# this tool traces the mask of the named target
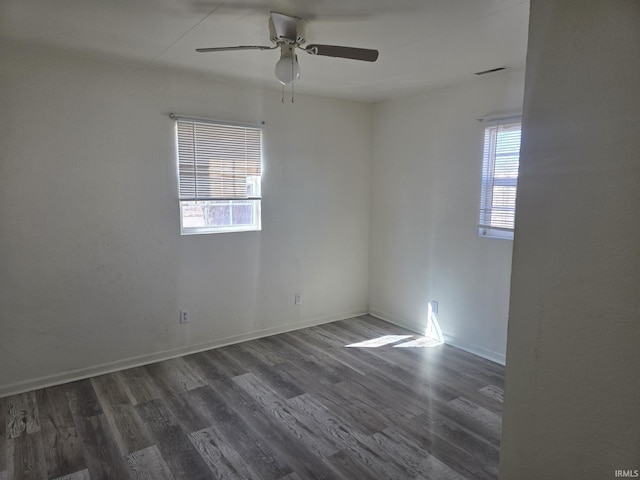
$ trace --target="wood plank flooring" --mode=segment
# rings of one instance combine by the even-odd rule
[[[419,336],[369,315],[256,340],[167,361],[0,399],[0,450],[0,480],[47,479],[65,480],[132,479],[286,479],[387,479],[488,480],[497,478],[504,367],[449,346],[396,348]],[[375,348],[346,346],[373,339],[392,342]]]

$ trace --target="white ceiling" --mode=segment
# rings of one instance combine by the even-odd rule
[[[522,68],[525,62],[529,5],[529,0],[182,0],[1,0],[0,5],[0,39],[43,45],[110,60],[155,66],[168,66],[204,72],[219,79],[258,83],[271,88],[280,88],[272,70],[279,57],[279,51],[242,51],[204,54],[193,51],[199,47],[246,45],[269,45],[268,20],[270,10],[309,19],[308,42],[379,49],[379,60],[373,63],[298,54],[303,78],[295,85],[297,92],[368,101],[377,101],[470,80],[475,72],[497,67]]]

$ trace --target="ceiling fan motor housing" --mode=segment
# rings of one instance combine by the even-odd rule
[[[276,44],[291,44],[300,45],[305,43],[307,39],[307,30],[308,22],[304,19],[297,17],[289,17],[284,15],[272,13],[271,17],[269,19],[269,26],[270,40]],[[286,17],[286,20],[280,24],[281,35],[278,35],[274,23],[274,14],[282,18]]]

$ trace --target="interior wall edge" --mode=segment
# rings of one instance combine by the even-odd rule
[[[223,338],[198,344],[115,361],[22,381],[0,386],[0,398],[6,397],[38,389],[45,388],[106,374],[167,360],[235,344],[301,329],[347,319],[368,314],[366,309],[361,309],[338,314],[316,317],[301,321]]]

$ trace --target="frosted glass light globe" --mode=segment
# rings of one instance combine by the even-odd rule
[[[294,56],[289,57],[282,56],[275,66],[275,75],[278,79],[283,85],[287,85],[294,82],[300,78],[300,68],[299,64],[297,60]]]

